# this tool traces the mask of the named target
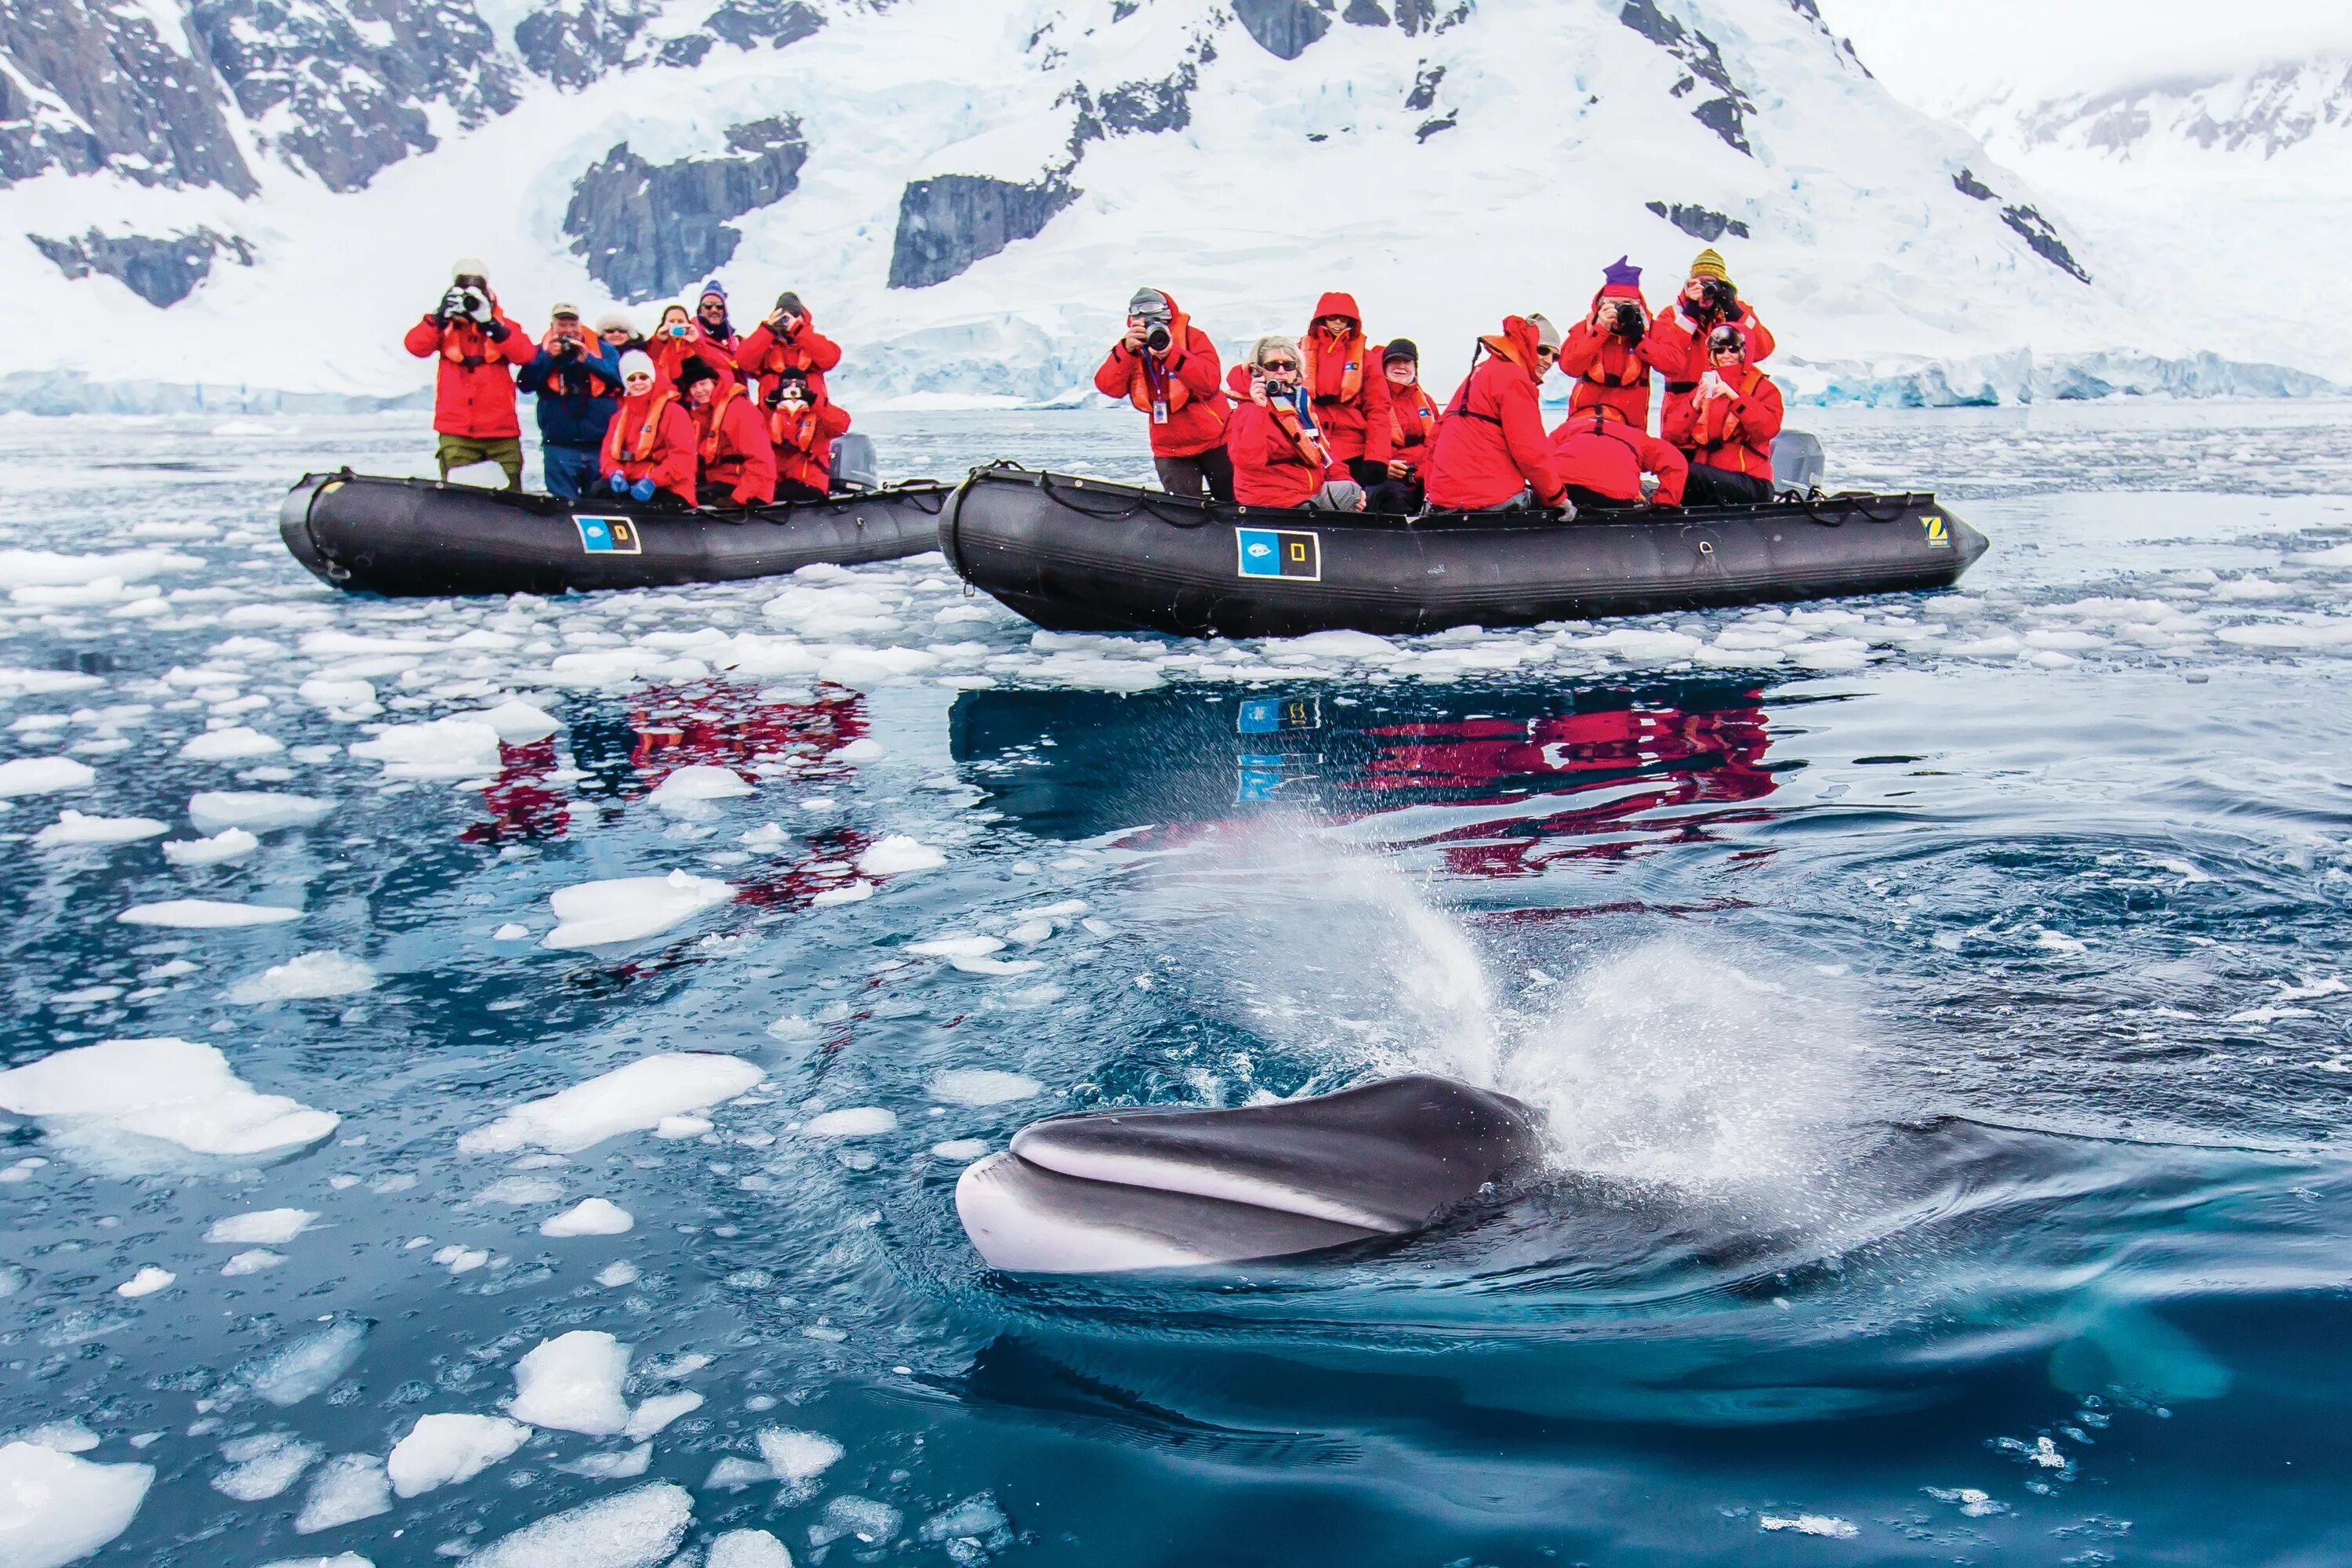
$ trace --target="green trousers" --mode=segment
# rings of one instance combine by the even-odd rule
[[[438,437],[436,457],[442,479],[446,480],[451,469],[487,461],[496,463],[507,477],[507,489],[520,490],[523,453],[519,437],[476,438],[443,434]]]

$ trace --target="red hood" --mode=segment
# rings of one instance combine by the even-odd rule
[[[1496,354],[1514,363],[1534,380],[1540,382],[1542,375],[1537,363],[1537,353],[1540,337],[1533,323],[1521,317],[1514,315],[1505,317],[1500,335],[1485,335],[1481,340]]]
[[[1361,331],[1361,314],[1356,301],[1351,294],[1339,291],[1328,291],[1321,296],[1310,320],[1310,328],[1327,317],[1340,316],[1347,318],[1358,331]]]

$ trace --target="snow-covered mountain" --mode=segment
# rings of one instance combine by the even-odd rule
[[[1352,289],[1374,334],[1416,337],[1443,383],[1505,311],[1580,312],[1605,262],[1630,251],[1663,299],[1701,242],[1716,244],[1784,344],[1780,366],[1801,393],[1960,399],[2139,389],[2312,391],[2315,379],[2231,363],[2278,358],[2324,371],[2305,342],[2252,352],[2170,283],[2152,305],[2141,248],[2118,231],[2078,228],[2044,191],[2038,171],[2074,132],[1978,139],[1894,99],[1805,0],[14,0],[0,15],[0,278],[18,321],[47,325],[9,336],[0,403],[172,406],[187,385],[396,397],[425,380],[397,338],[440,293],[452,256],[482,255],[506,303],[536,329],[550,300],[649,306],[722,276],[746,321],[788,286],[851,348],[844,396],[1051,399],[1079,388],[1136,284],[1164,286],[1230,349],[1267,330],[1298,330],[1321,289]]]

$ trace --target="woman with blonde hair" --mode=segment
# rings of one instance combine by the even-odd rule
[[[1226,429],[1226,449],[1233,461],[1234,500],[1244,506],[1352,511],[1364,510],[1365,493],[1353,480],[1326,482],[1324,475],[1333,460],[1312,414],[1311,399],[1302,382],[1305,358],[1297,339],[1270,334],[1257,341],[1246,365],[1236,367],[1228,382],[1239,405]]]

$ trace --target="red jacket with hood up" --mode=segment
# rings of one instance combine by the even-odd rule
[[[1331,290],[1318,300],[1309,330],[1299,343],[1306,360],[1303,369],[1314,415],[1333,463],[1331,479],[1350,478],[1342,465],[1356,458],[1383,463],[1391,456],[1386,382],[1376,347],[1363,332],[1360,312],[1351,294]],[[1316,323],[1335,315],[1351,322],[1349,333],[1336,339]]]

